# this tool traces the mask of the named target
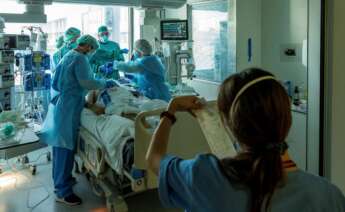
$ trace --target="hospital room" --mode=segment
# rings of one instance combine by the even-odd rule
[[[345,88],[343,82],[345,61],[343,55],[345,30],[343,26],[345,3],[341,0],[70,0],[0,0],[0,212],[182,212],[284,212],[292,211],[345,212],[344,125]]]

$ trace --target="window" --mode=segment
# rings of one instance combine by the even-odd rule
[[[23,4],[19,4],[15,1],[11,0],[1,0],[0,14],[1,13],[11,13],[9,14],[15,13],[13,14],[20,13],[20,14],[23,13],[25,10],[25,5]]]
[[[194,48],[194,55],[196,66],[195,74],[197,79],[200,79],[210,81],[219,82],[223,81],[226,77],[235,72],[235,47],[231,46],[229,28],[230,28],[228,12],[228,1],[212,1],[214,2],[201,3],[192,5],[193,32]]]
[[[52,53],[55,49],[55,41],[58,36],[62,35],[67,28],[73,26],[81,29],[83,34],[89,34],[97,38],[97,31],[99,26],[104,25],[108,26],[110,33],[110,39],[118,43],[121,48],[128,48],[129,36],[128,21],[128,7],[112,6],[100,6],[80,4],[67,4],[55,3],[45,7],[46,13],[48,17],[48,23],[42,25],[45,32],[48,33],[48,51]]]
[[[20,34],[23,26],[40,26],[44,32],[48,34],[47,52],[51,54],[55,51],[55,42],[57,37],[63,34],[68,27],[76,27],[80,29],[83,34],[90,34],[97,38],[97,30],[99,26],[104,25],[108,26],[110,33],[110,39],[119,43],[121,48],[129,48],[129,28],[128,7],[112,6],[100,6],[81,4],[74,4],[54,3],[51,5],[45,5],[45,12],[47,15],[47,24],[20,24],[6,23],[5,33],[9,33]],[[15,1],[1,0],[0,13],[15,13],[22,14],[25,10],[25,5],[16,3]]]
[[[134,31],[133,35],[134,37],[134,41],[138,40],[139,38],[140,40],[140,36],[141,28],[140,30],[141,22],[140,24],[141,16],[141,11],[137,9],[135,9],[134,12]]]

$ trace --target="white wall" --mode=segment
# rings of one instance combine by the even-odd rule
[[[175,9],[167,9],[165,13],[165,18],[168,19],[187,19],[187,10],[186,6],[181,7],[183,8]]]
[[[237,59],[236,57],[237,72],[247,68],[255,66],[260,68],[261,64],[261,2],[266,0],[237,0],[236,5],[236,51]],[[252,40],[253,54],[252,61],[248,62],[248,39],[251,38]]]
[[[307,120],[306,122],[307,117],[305,114],[293,111],[292,114],[293,123],[290,130],[289,134],[287,138],[287,142],[289,145],[289,153],[300,169],[305,170],[307,169],[307,144],[306,140],[307,136]]]
[[[327,176],[345,192],[345,167],[344,163],[345,159],[345,129],[344,125],[345,115],[345,82],[344,84],[345,76],[345,60],[344,56],[345,42],[344,43],[345,31],[344,23],[345,17],[345,0],[329,0],[331,1],[326,1],[328,10],[327,13],[327,36],[326,41],[328,42],[326,51],[327,63],[325,72],[327,81],[326,82],[327,87],[326,94],[327,100],[325,104],[328,109],[326,122],[328,131],[328,136],[325,141],[327,146],[330,150],[326,156],[327,162]]]
[[[293,85],[300,85],[303,83],[306,90],[307,82],[307,67],[302,64],[302,54],[303,40],[307,40],[308,18],[308,0],[291,0],[287,1],[267,0],[262,0],[262,67],[273,72],[280,80],[288,80],[292,81]],[[294,62],[286,58],[281,58],[281,52],[283,47],[290,44],[298,46],[298,56]]]

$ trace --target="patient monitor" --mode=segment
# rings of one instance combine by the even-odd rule
[[[189,39],[189,29],[187,20],[162,20],[160,25],[161,31],[162,49],[167,70],[167,80],[171,86],[182,85],[182,78],[192,79],[195,68],[193,57],[193,54],[191,42]]]

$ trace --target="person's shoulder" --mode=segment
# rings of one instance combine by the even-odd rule
[[[194,159],[193,167],[192,168],[194,173],[197,173],[206,176],[200,176],[209,178],[210,177],[214,177],[214,175],[218,175],[220,174],[219,161],[217,157],[211,154],[198,154]]]
[[[218,166],[218,159],[212,154],[200,154],[195,157],[195,166],[198,167],[206,165],[211,166]]]
[[[299,170],[298,171],[289,173],[289,176],[294,177],[297,179],[301,182],[305,182],[309,184],[316,184],[325,186],[329,186],[332,185],[327,179],[313,174],[305,171]]]
[[[163,159],[164,163],[169,163],[172,161],[180,163],[183,163],[183,166],[186,167],[188,166],[190,171],[193,172],[197,173],[198,172],[211,172],[213,168],[214,169],[217,169],[218,167],[218,159],[214,156],[211,154],[199,154],[194,158],[186,160],[182,159],[178,157],[169,155],[167,156]]]
[[[120,48],[119,47],[119,44],[117,42],[113,41],[108,41],[109,45],[116,47]]]
[[[83,54],[74,50],[69,51],[66,55],[65,55],[63,59],[65,59],[67,63],[83,64],[87,62],[87,57]]]
[[[68,55],[71,57],[73,57],[77,59],[85,60],[86,58],[87,57],[83,54],[77,51],[73,50],[72,50],[70,51],[65,55],[69,54]]]
[[[306,189],[308,188],[313,192],[317,191],[324,194],[326,193],[331,194],[338,194],[342,195],[341,191],[338,188],[338,187],[333,184],[327,179],[323,177],[319,176],[303,171],[300,170],[295,173],[290,174],[290,175],[293,179],[299,183],[303,184],[304,188]]]
[[[326,206],[333,209],[329,211],[345,211],[345,198],[343,194],[338,187],[333,184],[325,178],[318,176],[303,171],[299,171],[289,176],[293,176],[294,180],[297,181],[298,187],[303,188],[303,192],[311,196],[311,201],[313,201],[317,204],[321,204],[322,206]]]

